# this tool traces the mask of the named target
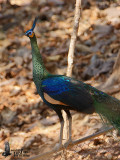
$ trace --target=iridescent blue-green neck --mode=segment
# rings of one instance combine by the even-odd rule
[[[35,35],[31,38],[30,38],[32,50],[32,55],[33,69],[33,76],[34,82],[37,84],[35,85],[39,84],[40,81],[49,75],[49,74],[45,67],[40,53],[37,43],[36,37]]]

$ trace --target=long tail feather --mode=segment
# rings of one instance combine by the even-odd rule
[[[100,91],[93,87],[91,87],[90,86],[89,91],[91,94],[94,100],[94,104],[96,112],[101,116],[99,117],[102,117],[106,125],[108,123],[110,124],[117,129],[118,129],[118,130],[120,134],[120,101],[117,99],[113,97],[108,95],[105,93]]]

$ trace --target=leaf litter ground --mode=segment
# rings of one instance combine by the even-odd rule
[[[5,141],[9,141],[12,150],[24,148],[29,151],[30,156],[36,155],[50,150],[58,142],[60,125],[57,115],[44,104],[38,94],[32,79],[32,60],[30,43],[28,38],[24,36],[24,32],[31,27],[33,21],[35,16],[39,17],[38,23],[35,32],[38,39],[38,43],[45,65],[50,72],[56,74],[65,74],[67,66],[67,57],[74,14],[74,9],[68,2],[66,5],[64,1],[48,0],[47,2],[41,1],[26,1],[26,5],[22,0],[20,4],[19,0],[15,2],[11,0],[10,3],[3,1],[0,2],[1,9],[0,10],[0,22],[1,20],[0,29],[0,98],[0,122],[1,127],[0,134],[0,152],[4,152],[4,145]],[[76,46],[74,62],[73,75],[76,79],[84,81],[89,84],[96,86],[104,83],[108,78],[112,72],[113,66],[120,47],[120,7],[114,2],[105,1],[103,2],[91,2],[83,4],[83,9]],[[119,147],[120,149],[119,136],[115,133],[113,134],[109,133],[93,140],[87,141],[72,148],[67,151],[67,160],[74,160],[79,159],[88,160],[92,159],[99,160],[104,160],[111,159],[116,160],[120,159],[120,154]],[[72,112],[73,116],[73,138],[77,139],[81,137],[86,136],[98,131],[102,127],[102,123],[98,115],[94,114],[91,116],[87,116]],[[59,160],[63,158],[61,152],[47,159],[55,160],[53,159]],[[114,96],[119,99],[120,95],[119,90]],[[13,159],[13,156],[8,156],[7,160]],[[3,159],[2,155],[0,153],[0,159]],[[26,157],[22,157],[22,159],[26,159]]]

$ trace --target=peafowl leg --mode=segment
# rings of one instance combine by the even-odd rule
[[[61,121],[60,119],[61,126],[60,133],[59,144],[60,148],[62,146],[63,134],[64,121],[64,120]]]
[[[65,110],[66,113],[68,118],[69,124],[69,137],[67,142],[66,143],[66,148],[71,142],[72,144],[72,118],[69,110]]]
[[[55,148],[58,149],[62,147],[63,133],[64,121],[64,120],[62,116],[61,110],[57,110],[56,113],[58,114],[61,126],[60,131],[59,143],[56,147],[55,145]]]

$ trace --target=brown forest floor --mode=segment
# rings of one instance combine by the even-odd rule
[[[66,4],[61,0],[35,1],[25,0],[27,1],[10,0],[8,4],[5,0],[1,0],[0,3],[0,153],[4,152],[4,145],[5,141],[9,141],[11,150],[20,149],[23,147],[28,151],[30,156],[39,154],[49,150],[58,142],[60,125],[57,115],[43,103],[36,91],[36,89],[32,79],[32,61],[30,42],[28,38],[24,36],[24,32],[31,27],[33,21],[36,16],[40,16],[35,30],[38,40],[38,44],[46,66],[49,72],[56,74],[65,74],[67,66],[67,56],[72,28],[74,9],[71,4]],[[76,79],[84,81],[94,86],[104,84],[112,72],[113,66],[120,47],[120,7],[116,1],[110,3],[108,0],[100,1],[90,1],[85,0],[83,6],[82,18],[80,24],[79,32],[76,45],[74,62],[73,75]],[[120,148],[119,135],[109,133],[75,146],[67,151],[67,160],[120,160]],[[77,139],[81,137],[89,135],[99,130],[99,128],[103,125],[98,115],[94,114],[91,116],[86,116],[73,112],[73,138]],[[48,158],[49,160],[57,160],[64,159],[60,153]],[[17,158],[12,155],[5,158],[0,154],[0,159],[12,160]],[[120,92],[112,95],[119,99],[120,99]],[[22,157],[22,160],[27,159],[26,157]]]

